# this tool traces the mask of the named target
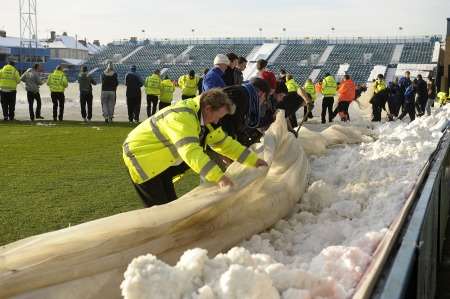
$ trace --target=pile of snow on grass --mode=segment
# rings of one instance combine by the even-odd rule
[[[433,116],[419,118],[411,123],[399,121],[375,125],[374,131],[378,136],[377,140],[360,144],[340,146],[330,149],[324,156],[311,156],[311,181],[307,191],[296,207],[296,211],[289,219],[281,220],[270,230],[254,236],[226,253],[209,259],[204,249],[187,250],[174,267],[167,265],[151,254],[134,259],[125,273],[125,278],[121,285],[122,295],[127,299],[146,298],[220,299],[225,298],[291,299],[296,298],[350,298],[358,283],[372,259],[372,255],[394,218],[402,207],[421,169],[437,145],[450,116],[450,104],[437,110]]]

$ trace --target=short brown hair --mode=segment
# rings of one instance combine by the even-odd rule
[[[226,55],[228,58],[230,62],[232,62],[239,59],[239,58],[236,54],[231,52],[231,53],[226,54]]]
[[[267,66],[268,62],[264,59],[259,59],[257,62],[257,70],[261,70],[265,68]]]
[[[222,90],[218,88],[214,88],[209,90],[202,93],[200,97],[200,105],[202,108],[208,105],[212,108],[213,111],[217,111],[223,107],[227,108],[229,114],[233,114],[235,110],[235,106],[227,95],[227,94],[222,91]]]

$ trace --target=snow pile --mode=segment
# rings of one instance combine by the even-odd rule
[[[369,76],[367,80],[369,82],[370,82],[375,79],[377,79],[378,74],[380,74],[384,75],[386,73],[387,67],[388,66],[380,65],[375,65],[371,71]]]
[[[270,230],[254,236],[226,253],[208,259],[206,250],[196,249],[186,251],[174,267],[167,265],[151,255],[138,257],[129,265],[121,286],[123,296],[128,299],[143,298],[194,298],[198,299],[249,298],[267,299],[278,298],[350,298],[370,262],[374,251],[403,205],[421,169],[437,145],[450,116],[450,106],[444,106],[429,117],[418,118],[412,123],[398,121],[376,125],[374,129],[378,140],[355,145],[341,145],[328,150],[324,156],[311,156],[311,184],[289,219],[281,220]]]

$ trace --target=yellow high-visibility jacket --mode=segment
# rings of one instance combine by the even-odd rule
[[[1,70],[0,68],[0,89],[4,91],[15,91],[17,88],[17,86],[20,82],[20,75],[16,68],[10,64],[6,64]]]
[[[47,85],[48,85],[51,92],[64,92],[68,85],[68,80],[66,76],[63,71],[57,70],[54,71],[54,72],[50,74],[47,81]]]
[[[152,74],[147,77],[144,84],[145,90],[147,95],[152,95],[159,96],[160,94],[160,87],[161,81],[160,76],[156,74]]]
[[[438,92],[437,95],[438,103],[442,106],[446,104],[447,102],[447,94],[444,92]]]
[[[217,182],[222,178],[224,172],[205,154],[204,150],[200,144],[199,137],[201,130],[201,124],[198,114],[200,107],[200,96],[176,103],[175,105],[164,108],[130,132],[123,145],[123,158],[134,183],[141,184],[158,175],[171,166],[177,165],[182,159],[196,172],[208,181]],[[249,166],[255,166],[258,158],[256,154],[225,134],[221,128],[215,129],[210,125],[206,125],[209,131],[206,137],[205,144],[218,153],[229,158]]]
[[[182,75],[178,80],[178,84],[182,90],[182,95],[188,96],[192,96],[192,97],[196,96],[198,88],[197,86],[200,78],[196,76],[195,75],[192,79],[187,75]]]
[[[173,94],[175,89],[175,87],[173,83],[170,79],[166,79],[162,81],[160,87],[160,101],[166,103],[171,103],[171,102],[173,98]]]
[[[335,96],[337,92],[337,84],[334,78],[330,75],[330,76],[325,77],[322,82],[322,94],[325,96]]]
[[[375,82],[374,91],[375,94],[377,94],[386,89],[387,88],[386,83],[385,81],[381,79],[377,79]]]
[[[295,80],[293,79],[287,80],[285,84],[288,90],[288,92],[296,92],[298,90],[299,86]]]
[[[304,87],[303,87],[307,93],[311,96],[312,101],[315,101],[317,97],[316,93],[316,89],[314,84],[312,83],[305,82]]]

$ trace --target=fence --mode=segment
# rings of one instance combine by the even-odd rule
[[[288,37],[278,36],[280,37],[232,37],[210,38],[203,38],[157,39],[149,39],[133,42],[128,40],[115,41],[111,43],[116,45],[133,43],[138,44],[158,44],[177,45],[181,44],[194,45],[199,44],[203,45],[208,44],[221,44],[225,45],[230,44],[257,44],[270,43],[293,44],[363,44],[386,43],[408,43],[429,42],[442,41],[442,35],[411,36],[377,36],[373,37],[369,36],[363,37],[361,36],[341,37],[329,35],[327,36]]]

